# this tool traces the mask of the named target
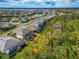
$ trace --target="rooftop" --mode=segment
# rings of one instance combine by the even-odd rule
[[[21,41],[11,37],[7,36],[0,35],[0,50],[3,54],[5,49],[6,50],[12,47],[12,46],[16,46],[16,44],[20,43],[24,43],[22,42]]]

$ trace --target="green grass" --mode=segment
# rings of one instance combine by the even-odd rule
[[[17,38],[15,33],[11,35],[12,37]]]
[[[8,59],[8,57],[4,55],[0,52],[0,59]]]
[[[8,30],[0,30],[0,35],[6,32]]]

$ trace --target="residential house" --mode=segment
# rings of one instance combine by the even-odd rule
[[[18,22],[18,18],[11,18],[10,22]]]
[[[54,29],[55,28],[59,29],[63,27],[62,26],[59,20],[58,23],[57,21],[54,25]]]
[[[19,17],[18,22],[27,22],[29,20],[26,18],[20,18]]]
[[[11,18],[10,22],[24,22],[28,21],[27,18]]]
[[[43,17],[45,21],[46,22],[47,22],[54,17],[56,16],[54,15],[52,16],[47,16]]]
[[[11,37],[5,36],[0,35],[0,51],[4,54],[9,55],[9,56],[15,53],[17,49],[23,46],[25,44],[21,41]]]
[[[39,32],[41,29],[41,27],[44,21],[45,20],[41,19],[37,20],[39,19],[32,21],[21,25],[21,27],[28,30],[32,32]]]
[[[3,16],[0,20],[0,22],[9,22],[10,20],[10,18],[4,17]]]
[[[13,26],[13,25],[7,22],[0,22],[0,29],[9,29],[15,26]]]
[[[31,32],[27,30],[22,28],[18,28],[16,31],[16,37],[20,39],[28,39],[32,37],[33,36],[29,33]]]

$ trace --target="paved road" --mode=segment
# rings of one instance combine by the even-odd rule
[[[8,31],[2,34],[2,35],[6,35],[15,33],[15,32],[18,28],[22,28],[21,27],[17,27],[12,29],[11,29]]]

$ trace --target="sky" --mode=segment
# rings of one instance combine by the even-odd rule
[[[79,0],[0,0],[0,8],[79,8]]]

